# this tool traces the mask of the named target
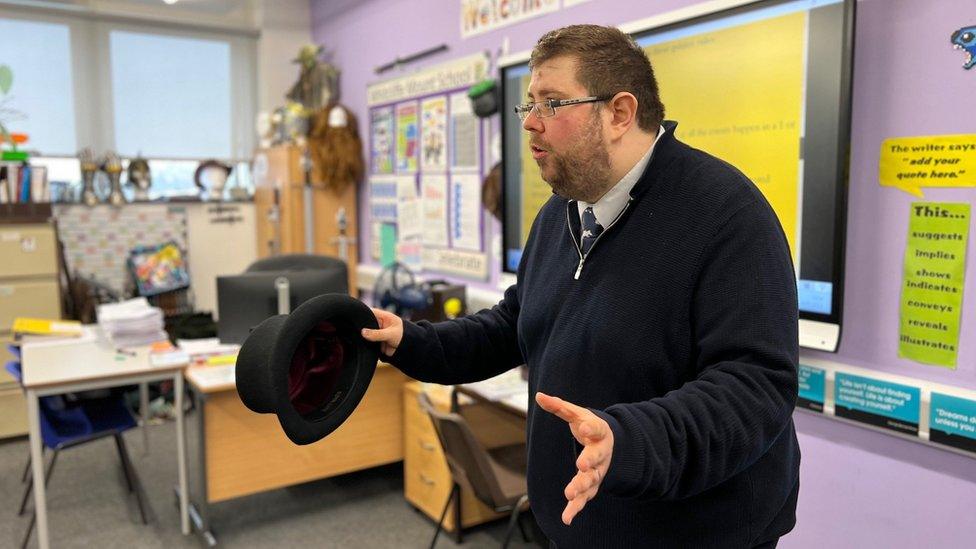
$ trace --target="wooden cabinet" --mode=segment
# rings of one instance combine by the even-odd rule
[[[420,406],[417,398],[423,386],[418,381],[404,385],[404,494],[407,501],[436,522],[439,518],[452,489],[452,478],[433,425],[429,417]],[[525,441],[525,421],[483,404],[466,404],[462,403],[462,412],[480,442],[488,449]],[[462,488],[461,519],[463,528],[506,517],[508,515],[495,513],[475,498],[471,492]],[[450,409],[450,392],[445,386],[426,391],[435,406],[446,411]],[[454,532],[456,528],[454,512],[448,512],[444,522],[445,530]]]
[[[305,176],[302,167],[302,148],[292,145],[282,145],[257,151],[254,162],[255,190],[254,200],[257,218],[258,257],[295,253],[307,253],[305,238]],[[356,239],[358,230],[357,186],[350,185],[340,192],[322,188],[313,182],[311,191],[314,245],[312,249],[315,254],[337,257],[341,257],[338,216],[343,210],[346,221],[346,237]],[[358,253],[356,240],[352,240],[346,247],[346,261],[348,265],[350,293],[355,294],[356,288],[355,281]]]
[[[11,329],[15,317],[61,318],[61,306],[58,276],[57,241],[54,225],[49,221],[25,223],[0,223],[0,281],[0,356],[4,363],[14,358],[8,353],[7,344],[13,340]],[[27,433],[26,406],[22,390],[17,382],[5,370],[0,373],[0,437],[20,435]]]

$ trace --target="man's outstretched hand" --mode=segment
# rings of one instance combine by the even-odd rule
[[[561,515],[564,524],[569,525],[573,519],[596,494],[610,466],[614,442],[611,428],[607,422],[589,410],[555,397],[538,392],[535,400],[541,408],[559,417],[567,422],[573,436],[584,447],[576,462],[577,473],[566,487],[563,493],[569,502]]]
[[[382,309],[371,308],[376,318],[380,329],[371,329],[363,328],[361,332],[362,337],[368,341],[377,342],[381,342],[381,352],[387,356],[392,356],[400,343],[403,335],[403,320],[396,315]]]

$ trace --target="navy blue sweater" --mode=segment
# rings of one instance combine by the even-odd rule
[[[539,390],[593,410],[610,424],[614,437],[613,457],[599,492],[568,527],[559,520],[566,501],[562,491],[574,474],[578,447],[565,422],[530,403],[528,418],[528,483],[531,508],[543,531],[560,547],[750,547],[779,537],[794,527],[800,454],[791,417],[797,392],[798,318],[794,272],[788,245],[778,220],[759,190],[734,167],[674,139],[674,122],[665,122],[666,129],[622,216],[599,237],[581,266],[578,250],[579,219],[576,203],[554,196],[541,208],[524,249],[517,280],[497,307],[445,323],[405,323],[403,339],[391,361],[412,378],[446,384],[464,383],[489,378],[524,362],[528,365],[530,396]]]

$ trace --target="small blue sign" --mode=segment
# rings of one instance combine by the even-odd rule
[[[957,397],[937,392],[933,392],[931,396],[930,415],[930,440],[970,451],[976,451],[976,401]]]
[[[822,411],[825,398],[825,371],[822,369],[802,364],[800,364],[798,373],[799,379],[798,405],[818,411]]]
[[[837,373],[835,380],[835,415],[902,432],[909,432],[917,434],[920,411],[920,388],[849,374]]]

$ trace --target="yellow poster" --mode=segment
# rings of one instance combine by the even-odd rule
[[[704,34],[651,45],[644,49],[652,63],[666,110],[666,119],[678,120],[677,137],[692,146],[701,149],[734,165],[749,177],[765,195],[780,219],[795,260],[798,234],[797,218],[800,195],[800,144],[803,104],[806,13],[799,12]]]
[[[972,134],[890,138],[882,142],[879,164],[879,181],[882,186],[891,186],[919,197],[924,197],[921,187],[976,187],[976,135]]]

